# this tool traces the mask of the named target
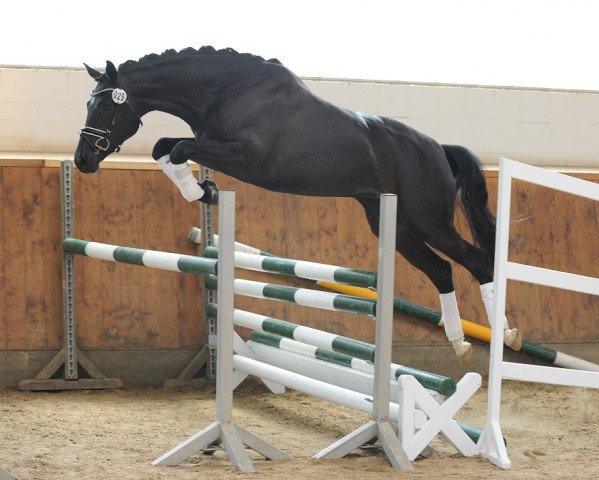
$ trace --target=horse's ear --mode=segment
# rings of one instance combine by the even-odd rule
[[[108,80],[113,83],[116,83],[118,79],[118,74],[117,70],[115,66],[112,62],[107,60],[106,65],[106,72]]]
[[[84,65],[88,73],[94,80],[98,81],[98,80],[102,74],[96,70],[84,63]]]

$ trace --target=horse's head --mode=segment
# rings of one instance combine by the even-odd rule
[[[80,172],[91,173],[98,171],[100,162],[113,152],[119,151],[123,142],[135,134],[142,122],[130,102],[127,92],[120,87],[118,73],[113,63],[108,60],[105,73],[101,73],[86,65],[85,66],[90,76],[96,80],[97,86],[91,93],[87,106],[88,111],[85,125],[80,131],[80,139],[75,154],[75,163]]]

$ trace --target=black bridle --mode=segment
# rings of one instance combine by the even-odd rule
[[[101,151],[105,151],[109,149],[111,144],[110,135],[116,123],[116,118],[119,106],[127,102],[132,111],[137,117],[139,122],[139,126],[143,126],[143,123],[140,117],[136,114],[131,105],[127,100],[127,94],[122,88],[106,88],[90,94],[91,98],[106,92],[112,92],[111,97],[114,104],[114,109],[111,120],[110,125],[104,130],[93,127],[85,126],[80,129],[79,133],[81,138],[85,139],[95,150],[94,152],[97,156]],[[88,139],[87,136],[98,138],[92,146],[91,142]],[[121,148],[121,145],[117,145],[114,151],[119,152]]]

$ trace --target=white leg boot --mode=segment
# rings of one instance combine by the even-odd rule
[[[442,312],[442,316],[441,323],[443,324],[448,340],[451,342],[460,362],[466,364],[471,360],[472,354],[472,345],[464,340],[464,338],[460,315],[458,309],[455,292],[443,294],[439,294]]]
[[[494,288],[493,281],[480,286],[481,294],[490,325],[493,326],[492,319],[493,312]],[[504,343],[515,351],[519,351],[522,346],[522,336],[520,332],[517,328],[510,329],[506,318],[504,322]]]

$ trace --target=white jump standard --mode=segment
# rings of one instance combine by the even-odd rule
[[[487,421],[478,443],[481,454],[497,466],[506,469],[511,467],[511,461],[508,457],[506,448],[503,442],[500,424],[501,388],[503,379],[593,388],[599,388],[599,372],[594,371],[572,370],[503,361],[502,330],[505,314],[507,283],[508,279],[599,296],[599,279],[592,277],[557,271],[508,261],[508,255],[510,232],[510,208],[512,179],[517,179],[551,188],[571,194],[599,201],[599,185],[569,176],[519,163],[503,158],[500,161],[495,267],[495,299],[493,307],[493,321],[489,375],[489,389]]]
[[[233,260],[235,223],[235,193],[231,191],[220,191],[219,224],[222,235],[219,268],[217,301],[219,305],[217,338],[216,421],[181,444],[155,460],[153,465],[177,465],[195,453],[220,439],[232,463],[240,470],[246,472],[254,472],[254,467],[243,445],[245,444],[268,458],[282,460],[292,458],[287,454],[267,443],[233,423],[232,416],[233,388],[232,384],[233,364],[233,315],[234,295],[232,287],[234,276],[234,264]]]

